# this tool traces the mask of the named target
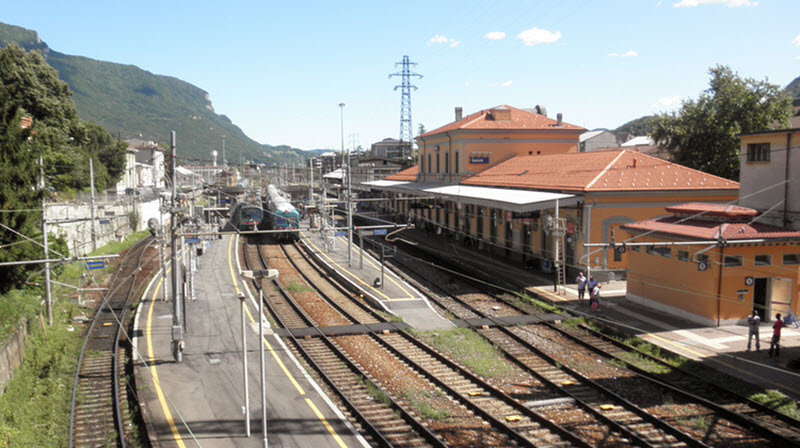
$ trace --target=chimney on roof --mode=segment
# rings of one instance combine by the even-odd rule
[[[562,118],[563,118],[562,113],[558,113],[557,116],[557,126],[560,127],[561,127],[563,123]]]
[[[457,122],[462,120],[463,116],[463,111],[462,107],[455,107],[455,121]]]

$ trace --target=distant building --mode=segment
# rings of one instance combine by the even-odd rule
[[[140,139],[127,139],[128,149],[135,149],[136,166],[135,170],[136,188],[165,189],[165,151],[154,142]]]
[[[390,138],[387,138],[379,142],[373,143],[369,154],[372,157],[377,157],[391,159],[407,159],[412,157],[412,143]]]
[[[800,148],[800,122],[796,126],[788,129],[741,135],[740,160],[740,177],[741,187],[739,204],[753,208],[763,213],[759,221],[787,229],[800,230]],[[800,117],[794,117],[798,122]]]
[[[585,132],[579,136],[579,152],[592,152],[601,149],[617,148],[617,143],[616,136],[608,130],[602,129]]]

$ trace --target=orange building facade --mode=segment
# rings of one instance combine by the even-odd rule
[[[764,321],[768,321],[778,313],[784,315],[791,310],[796,315],[800,310],[800,233],[753,222],[757,214],[756,210],[743,207],[692,203],[665,209],[669,216],[623,226],[623,237],[626,244],[628,259],[627,293],[629,298],[683,317],[701,324],[715,326],[741,323],[754,310],[758,311]]]
[[[466,117],[461,117],[460,108],[456,109],[456,121],[416,137],[419,149],[419,181],[429,183],[455,183],[492,167],[515,156],[532,155],[546,155],[573,152],[577,152],[580,134],[586,131],[584,128],[566,123],[559,119],[554,120],[546,116],[505,105],[472,113]]]

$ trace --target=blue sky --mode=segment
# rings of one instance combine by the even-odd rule
[[[429,131],[454,120],[454,107],[461,106],[466,114],[501,104],[523,108],[544,105],[551,116],[563,112],[565,121],[588,128],[614,128],[639,116],[676,108],[681,98],[695,98],[708,84],[708,68],[717,64],[729,65],[741,75],[785,86],[800,74],[800,29],[798,0],[688,0],[544,1],[506,0],[325,2],[227,1],[112,2],[40,0],[34,3],[5,2],[0,21],[35,30],[54,51],[138,66],[153,73],[177,77],[208,91],[216,112],[226,115],[256,142],[310,149],[340,148],[340,102],[347,103],[343,111],[346,147],[369,144],[387,137],[400,137],[400,91],[392,90],[401,80],[387,77],[406,54],[418,65],[413,70],[425,77],[412,81],[419,88],[412,93],[413,128],[422,122]]]

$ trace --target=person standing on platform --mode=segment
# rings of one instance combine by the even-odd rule
[[[774,348],[775,357],[779,357],[780,343],[781,328],[785,325],[781,318],[781,314],[777,312],[776,316],[776,320],[773,326],[773,333],[768,354],[769,357],[772,357]]]
[[[585,292],[587,285],[588,281],[586,277],[584,276],[583,272],[580,272],[576,280],[578,293],[578,300],[580,304],[584,300]]]
[[[591,301],[594,288],[598,285],[598,281],[594,280],[593,276],[590,276],[587,284],[587,288],[589,292],[590,297],[590,301]]]
[[[751,349],[751,342],[753,338],[755,338],[756,350],[760,351],[759,327],[760,325],[760,317],[755,309],[754,309],[751,316],[749,316],[747,320],[749,331],[747,347],[748,353]]]
[[[601,285],[596,283],[594,287],[590,293],[590,303],[592,311],[599,311],[599,302]]]

